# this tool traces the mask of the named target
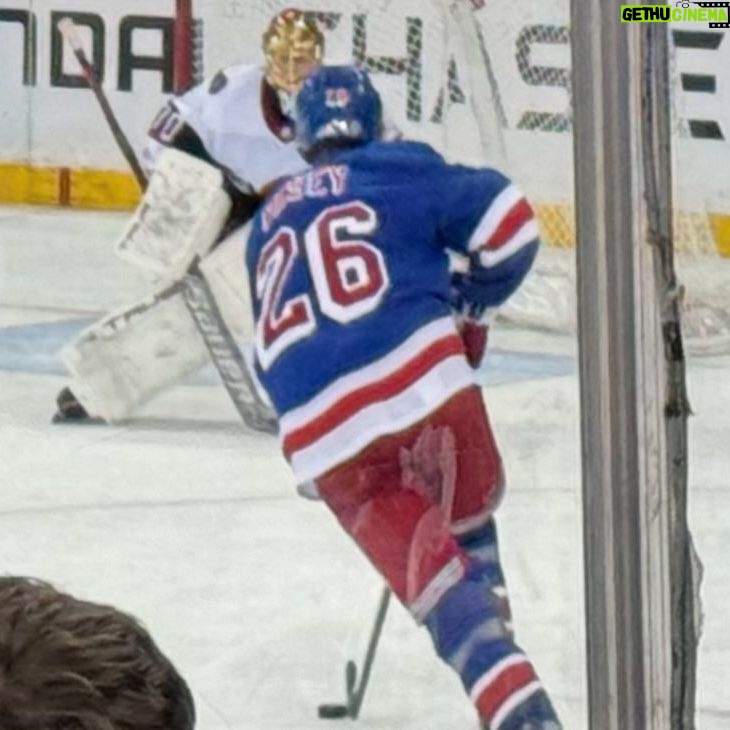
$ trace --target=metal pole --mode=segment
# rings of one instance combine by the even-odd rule
[[[574,120],[574,146],[577,230],[578,309],[581,412],[589,727],[593,730],[649,730],[645,681],[646,671],[642,578],[641,479],[637,393],[639,386],[636,314],[637,249],[641,241],[640,200],[641,192],[637,148],[637,98],[634,73],[638,59],[638,25],[622,24],[619,5],[601,0],[571,0]]]

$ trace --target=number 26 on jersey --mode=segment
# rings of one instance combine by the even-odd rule
[[[372,235],[378,227],[377,213],[361,200],[325,208],[304,232],[304,252],[314,288],[316,303],[321,314],[341,324],[347,324],[375,310],[380,304],[389,286],[389,278],[382,253],[372,244],[359,237]],[[285,226],[278,229],[262,248],[255,275],[255,293],[261,307],[256,329],[257,347],[262,368],[267,371],[280,355],[293,344],[311,335],[318,328],[313,303],[308,293],[282,300],[283,291],[301,252],[298,237],[291,228]]]

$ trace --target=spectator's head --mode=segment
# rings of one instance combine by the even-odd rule
[[[323,147],[340,146],[350,146],[364,144],[380,136],[382,123],[382,105],[380,97],[365,70],[355,66],[322,66],[307,78],[296,97],[294,115],[296,126],[297,144],[304,155],[309,159],[316,155],[317,150]]]
[[[188,686],[139,622],[116,609],[79,600],[57,591],[49,584],[32,579],[0,576],[0,729],[5,730],[192,730],[195,722],[194,704]]]
[[[302,11],[290,8],[282,11],[273,18],[263,35],[262,48],[264,53],[266,79],[275,89],[286,94],[292,94],[298,90],[306,77],[321,64],[324,50],[324,38],[316,23]]]

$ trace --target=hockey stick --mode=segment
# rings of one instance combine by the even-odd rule
[[[276,434],[278,429],[277,421],[272,411],[261,399],[255,383],[243,356],[223,318],[205,276],[198,269],[197,259],[191,266],[183,280],[182,294],[186,305],[201,334],[212,359],[233,402],[245,424],[255,430]]]
[[[147,180],[137,158],[110,105],[107,97],[100,84],[95,71],[85,54],[77,28],[70,18],[63,18],[57,25],[59,31],[69,44],[82,69],[83,74],[95,96],[117,144],[128,163],[138,183],[142,190],[146,190]]]
[[[160,295],[181,289],[184,301],[205,343],[214,364],[229,395],[245,424],[253,429],[273,433],[277,432],[277,423],[271,409],[261,398],[245,360],[219,310],[206,279],[200,271],[197,259],[191,266],[181,282],[175,282]],[[76,27],[70,18],[64,18],[58,24],[58,29],[70,45],[99,104],[116,141],[130,166],[142,190],[147,188],[147,179],[125,134],[118,121],[91,65],[84,52]]]
[[[381,633],[385,620],[392,593],[389,587],[384,586],[363,663],[360,670],[358,683],[358,669],[356,663],[350,659],[347,663],[345,669],[346,691],[347,700],[345,704],[323,704],[318,707],[318,714],[320,718],[331,719],[349,717],[357,720],[363,702]]]

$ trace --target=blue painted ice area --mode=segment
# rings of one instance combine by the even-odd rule
[[[60,357],[60,350],[95,320],[74,318],[67,320],[6,327],[0,329],[0,370],[41,374],[64,375],[66,371]],[[573,374],[576,370],[573,357],[538,353],[493,349],[488,352],[485,364],[479,371],[479,380],[482,385],[500,384]],[[212,367],[204,368],[192,381],[198,384],[214,384],[219,381]]]

